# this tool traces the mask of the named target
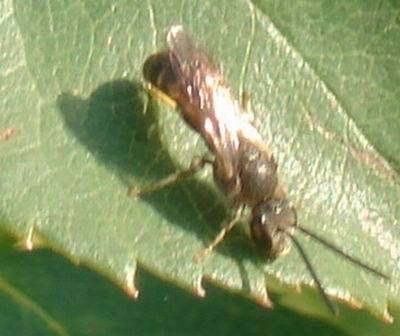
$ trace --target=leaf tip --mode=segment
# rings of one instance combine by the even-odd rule
[[[136,286],[135,284],[136,266],[127,270],[126,277],[125,290],[126,292],[131,298],[136,299],[139,297],[139,291]]]
[[[26,237],[21,239],[17,244],[17,248],[27,251],[31,251],[35,248],[37,248],[44,245],[43,241],[37,233],[35,233],[35,227],[33,224],[28,230]]]
[[[383,316],[383,321],[388,324],[392,324],[394,322],[394,318],[393,317],[386,308],[384,311]]]
[[[264,308],[268,309],[272,309],[274,306],[273,302],[270,299],[266,290],[264,293],[257,295],[254,296],[254,299],[257,303],[258,304]]]
[[[206,294],[206,292],[202,284],[203,278],[204,277],[199,277],[194,288],[194,294],[199,297],[204,298]]]

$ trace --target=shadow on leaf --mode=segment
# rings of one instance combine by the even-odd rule
[[[118,80],[104,84],[94,91],[87,100],[67,93],[62,94],[57,98],[57,103],[64,120],[66,126],[74,135],[96,158],[100,164],[106,166],[110,171],[121,179],[128,189],[134,180],[143,185],[156,181],[179,169],[175,164],[161,142],[157,115],[158,113],[157,104],[147,94],[139,83],[135,83],[125,80]],[[169,221],[188,231],[194,232],[203,242],[205,247],[210,243],[218,232],[222,222],[226,220],[227,216],[222,200],[208,184],[200,181],[195,177],[178,184],[153,193],[140,200],[132,200],[132,202],[147,201]],[[249,238],[238,230],[234,230],[215,251],[236,259],[240,265],[245,258],[258,263],[266,262],[257,251]],[[190,191],[190,198],[196,202],[195,207],[181,188],[184,183],[186,190]],[[242,272],[244,287],[247,282],[245,272]]]

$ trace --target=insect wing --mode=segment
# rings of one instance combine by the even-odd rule
[[[198,85],[195,89],[200,90],[206,83],[204,82],[205,78],[205,74],[216,77],[221,76],[219,69],[213,63],[206,54],[197,47],[192,41],[190,37],[186,32],[181,25],[176,25],[171,27],[167,35],[167,43],[170,53],[171,63],[177,75],[179,75],[181,80],[189,84]]]
[[[189,107],[184,108],[182,113],[187,122],[201,134],[220,163],[221,169],[229,178],[235,175],[237,167],[236,153],[238,149],[238,137],[236,133],[236,127],[232,127],[232,122],[237,125],[237,113],[238,106],[231,96],[229,90],[225,87],[221,70],[210,60],[211,59],[193,43],[189,36],[179,24],[171,27],[167,35],[167,44],[169,49],[171,66],[180,83],[180,91],[185,95]]]

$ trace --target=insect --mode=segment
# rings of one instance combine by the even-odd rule
[[[291,241],[297,249],[328,307],[333,313],[337,314],[337,309],[326,293],[305,251],[294,234],[296,229],[337,253],[351,262],[382,278],[388,279],[388,276],[344,252],[334,245],[310,230],[298,225],[295,207],[287,198],[278,181],[277,172],[277,164],[272,153],[263,141],[262,137],[243,112],[240,104],[233,96],[230,89],[226,84],[221,70],[195,45],[181,25],[173,25],[167,33],[167,49],[151,55],[145,62],[142,70],[150,92],[172,103],[189,126],[200,134],[212,155],[206,155],[200,159],[194,160],[188,169],[176,173],[139,190],[132,188],[129,192],[131,196],[141,196],[168,186],[191,176],[208,164],[212,166],[214,180],[229,200],[234,210],[232,217],[206,249],[196,257],[200,260],[209,253],[223,240],[226,235],[243,217],[243,212],[246,207],[251,208],[250,230],[252,239],[264,250],[267,257],[273,259],[287,252]]]

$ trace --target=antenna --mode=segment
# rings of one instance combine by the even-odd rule
[[[368,271],[373,274],[386,280],[390,280],[390,276],[380,271],[379,271],[356,258],[351,256],[332,243],[323,238],[310,230],[300,226],[296,226],[301,232],[317,241],[329,249],[340,255],[352,263]]]
[[[300,254],[307,267],[307,268],[313,279],[317,285],[318,289],[326,304],[333,314],[337,316],[338,314],[338,309],[336,305],[330,300],[325,291],[316,273],[314,268],[311,263],[310,260],[299,242],[294,236],[288,233],[288,235],[296,247]]]
[[[366,264],[358,259],[351,256],[333,244],[310,230],[300,226],[292,225],[306,235],[312,238],[329,249],[342,256],[349,261],[354,264],[368,271],[373,274],[386,280],[390,280],[390,277],[382,272],[381,272]],[[287,236],[291,239],[293,243],[296,247],[306,266],[310,274],[317,285],[318,289],[326,304],[331,311],[334,315],[338,315],[338,308],[334,303],[328,296],[324,289],[318,276],[305,251],[298,240],[290,233],[286,231]]]

